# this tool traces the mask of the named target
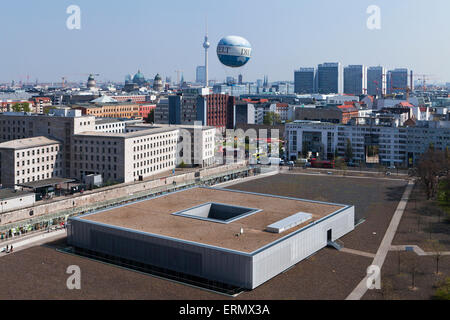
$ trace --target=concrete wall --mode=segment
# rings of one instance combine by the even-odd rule
[[[68,244],[72,246],[122,258],[204,278],[247,288],[251,287],[251,257],[234,252],[175,239],[169,238],[114,227],[74,218],[68,221]]]
[[[321,249],[327,246],[327,231],[332,228],[332,239],[333,241],[354,230],[354,206],[345,209],[331,217],[325,218],[316,222],[297,234],[291,235],[287,239],[258,252],[253,257],[253,269],[252,290],[270,279],[301,261]]]
[[[35,197],[36,197],[34,193],[29,194],[21,196],[20,197],[3,200],[0,200],[0,213],[2,213],[8,211],[32,206],[35,202]]]

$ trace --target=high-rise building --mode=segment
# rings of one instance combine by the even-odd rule
[[[343,93],[343,86],[342,67],[340,63],[324,63],[318,65],[317,76],[318,77],[317,82],[317,89],[318,93],[322,94],[339,93]]]
[[[196,83],[203,84],[207,83],[206,82],[206,67],[204,66],[198,66],[196,69]]]
[[[294,88],[295,93],[300,94],[311,94],[315,92],[315,69],[313,68],[301,68],[298,70],[294,71],[294,82],[295,90]]]
[[[236,82],[235,78],[232,76],[227,76],[226,79],[226,83],[229,85],[235,84]]]
[[[366,94],[367,90],[367,68],[363,65],[350,65],[344,68],[344,93],[349,94],[355,95],[359,95]]]
[[[408,87],[408,69],[404,68],[396,68],[398,69],[390,70],[388,73],[387,79],[388,83],[388,91],[390,94],[397,93],[406,93],[406,91]]]
[[[367,68],[367,94],[373,96],[381,96],[386,94],[386,70],[384,67],[380,66],[376,66],[372,67]]]

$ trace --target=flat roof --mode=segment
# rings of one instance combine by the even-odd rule
[[[16,186],[34,189],[47,187],[51,187],[59,184],[70,183],[75,181],[76,180],[72,179],[61,178],[56,177],[54,178],[44,180],[29,182],[21,184],[19,184]]]
[[[59,141],[50,139],[46,137],[40,136],[41,137],[37,137],[21,139],[13,140],[1,143],[0,144],[0,149],[13,149],[17,150],[38,147],[50,145],[59,144],[61,143]]]
[[[145,129],[133,132],[123,133],[118,133],[102,132],[92,131],[82,132],[75,135],[73,137],[88,136],[100,137],[121,138],[132,138],[162,133],[171,132],[179,129],[174,127],[168,128],[164,128],[157,127],[153,128]]]
[[[124,123],[124,124],[128,122],[141,122],[143,121],[138,119],[120,118],[96,118],[95,121],[96,121],[96,125],[108,124],[113,123]]]
[[[12,199],[25,196],[31,195],[35,196],[33,195],[35,194],[27,191],[23,191],[11,189],[0,189],[0,200],[5,200]]]
[[[137,124],[129,126],[129,128],[165,128],[180,129],[178,128],[192,130],[196,129],[207,130],[216,129],[215,127],[211,126],[201,126],[203,125],[198,126],[194,125],[176,124],[155,124],[157,125],[151,124],[147,124],[143,123],[141,124]]]
[[[86,220],[119,228],[124,228],[170,238],[247,253],[251,253],[297,231],[313,222],[344,209],[350,206],[283,197],[251,193],[233,190],[198,187],[165,195],[160,197],[133,203],[128,205],[83,216],[75,219],[80,220]],[[204,204],[209,202],[247,207],[261,210],[252,214],[226,224],[176,215],[175,213]],[[312,214],[312,219],[279,234],[272,233],[265,231],[266,227],[299,212],[304,212]],[[242,227],[244,233],[238,236]]]

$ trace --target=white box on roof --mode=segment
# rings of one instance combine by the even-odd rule
[[[303,223],[312,218],[312,215],[308,213],[300,212],[281,220],[266,227],[266,231],[274,233],[281,233]]]

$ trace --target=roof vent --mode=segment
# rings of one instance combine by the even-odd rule
[[[293,215],[272,224],[266,227],[266,231],[273,233],[281,233],[288,230],[293,228],[311,219],[312,219],[312,215],[308,213],[300,212]]]

